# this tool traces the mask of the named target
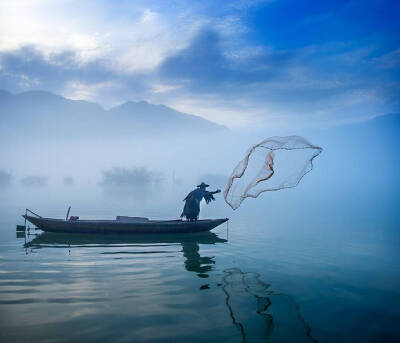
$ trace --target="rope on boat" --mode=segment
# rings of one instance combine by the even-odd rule
[[[27,208],[26,209],[26,214],[27,216],[28,212],[38,217],[39,218],[43,218],[41,216]]]

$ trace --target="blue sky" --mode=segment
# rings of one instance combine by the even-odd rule
[[[298,127],[325,126],[361,120],[399,111],[400,5],[399,1],[291,1],[287,0],[251,1],[97,1],[3,0],[0,5],[0,88],[16,92],[39,89],[52,91],[73,99],[95,100],[107,108],[128,100],[146,100],[153,103],[162,103],[188,113],[196,114],[233,128],[264,127]]]

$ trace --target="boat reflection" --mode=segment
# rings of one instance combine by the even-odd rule
[[[29,242],[26,243],[26,247],[36,248],[37,249],[55,245],[64,246],[83,246],[88,245],[105,246],[119,244],[125,244],[128,246],[134,244],[140,244],[185,243],[187,242],[201,244],[213,244],[227,242],[227,240],[219,237],[218,235],[212,232],[181,234],[142,234],[133,236],[131,235],[119,234],[115,235],[111,234],[76,234],[44,232],[39,234]]]
[[[87,247],[99,247],[110,248],[119,247],[128,248],[158,246],[181,245],[183,255],[185,258],[184,264],[187,271],[194,272],[200,277],[204,278],[208,277],[208,273],[212,270],[215,263],[214,257],[204,256],[200,256],[200,244],[205,245],[213,245],[219,243],[224,243],[228,240],[219,237],[218,235],[212,232],[208,232],[184,234],[155,234],[131,236],[132,235],[118,235],[68,234],[45,232],[38,235],[30,241],[24,244],[25,249],[29,249],[33,252],[38,249],[49,248],[70,248],[78,247],[82,248]]]

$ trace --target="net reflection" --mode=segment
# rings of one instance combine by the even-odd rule
[[[291,342],[295,336],[297,342],[318,342],[311,334],[311,329],[301,314],[299,305],[289,295],[271,290],[270,285],[262,281],[258,273],[250,272],[244,272],[237,268],[225,269],[223,278],[222,289],[226,298],[225,302],[228,309],[232,322],[240,332],[243,342]]]

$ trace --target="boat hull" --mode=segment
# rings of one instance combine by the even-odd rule
[[[44,231],[51,232],[76,233],[82,233],[121,234],[130,234],[177,233],[205,232],[211,230],[220,225],[228,220],[229,218],[192,221],[175,220],[167,221],[152,221],[132,223],[121,222],[114,220],[67,220],[48,218],[42,218],[25,215],[23,217],[28,221]]]

